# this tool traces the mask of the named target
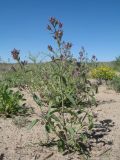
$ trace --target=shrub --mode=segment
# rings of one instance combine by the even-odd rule
[[[9,116],[22,114],[26,112],[25,107],[24,109],[21,105],[20,107],[20,101],[21,101],[25,100],[23,99],[23,95],[20,94],[19,91],[15,92],[14,91],[9,89],[7,85],[2,85],[4,84],[0,85],[0,114],[3,114],[7,116],[7,117]]]
[[[111,64],[114,69],[115,70],[119,72],[120,72],[120,56],[116,57],[116,59],[112,62],[111,63]]]
[[[112,80],[116,75],[115,71],[110,67],[106,65],[102,65],[100,66],[99,66],[92,70],[91,73],[92,77],[98,79],[99,80],[103,80],[107,81],[108,80]]]
[[[117,76],[114,78],[113,79],[111,82],[112,87],[116,92],[120,92],[120,77],[118,76]]]

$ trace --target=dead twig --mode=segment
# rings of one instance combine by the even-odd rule
[[[105,153],[112,149],[113,148],[109,148],[107,149],[98,156],[101,156],[105,154]]]
[[[46,160],[52,156],[53,156],[54,153],[53,152],[51,153],[42,160]]]

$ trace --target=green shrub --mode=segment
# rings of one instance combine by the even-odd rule
[[[117,76],[114,78],[113,79],[111,83],[112,87],[116,92],[120,92],[120,77],[118,76]]]
[[[21,105],[20,107],[20,101],[21,101],[25,100],[23,99],[23,95],[20,94],[19,91],[14,92],[14,91],[9,89],[7,85],[2,84],[1,86],[0,84],[0,114],[5,114],[3,115],[9,116],[23,114],[26,112],[25,107],[24,109]]]
[[[117,56],[119,57],[115,57],[117,58],[113,61],[111,63],[112,68],[117,71],[120,72],[120,56]]]

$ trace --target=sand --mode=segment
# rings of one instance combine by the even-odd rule
[[[31,129],[29,131],[28,126],[31,121],[37,118],[40,119],[40,112],[39,108],[33,100],[31,95],[28,91],[24,90],[22,92],[27,100],[26,103],[29,108],[33,108],[34,112],[30,116],[26,117],[17,117],[13,119],[0,117],[0,160],[47,160],[45,159],[54,160],[71,160],[84,159],[84,158],[76,153],[63,156],[62,154],[58,152],[56,147],[51,147],[47,148],[39,145],[41,140],[44,141],[46,140],[46,133],[44,129],[44,126],[39,122]],[[87,159],[94,160],[120,160],[120,94],[110,89],[108,89],[105,85],[99,87],[99,93],[95,95],[98,103],[98,107],[93,107],[93,110],[95,118],[95,122],[96,126],[100,126],[97,129],[99,133],[103,135],[98,141],[94,141],[93,146],[91,152],[91,157]]]

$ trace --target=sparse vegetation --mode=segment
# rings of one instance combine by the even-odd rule
[[[98,82],[93,85],[90,78],[101,81],[101,80],[110,81],[111,85],[116,92],[120,92],[120,77],[116,75],[115,67],[111,65],[103,64],[98,62],[96,57],[97,56],[93,55],[90,61],[86,56],[86,52],[83,46],[79,53],[79,58],[75,59],[71,53],[72,43],[63,41],[63,25],[60,21],[53,17],[51,17],[48,24],[47,28],[57,45],[57,49],[50,45],[48,46],[50,61],[43,63],[37,63],[36,57],[30,54],[30,59],[34,62],[31,64],[27,63],[27,61],[21,61],[20,56],[20,50],[15,49],[11,52],[13,59],[18,63],[9,65],[5,69],[2,63],[2,73],[0,79],[0,115],[4,115],[7,117],[12,117],[14,122],[19,128],[23,127],[27,125],[28,121],[25,117],[25,114],[27,111],[23,103],[25,99],[23,94],[19,91],[15,91],[11,88],[23,89],[24,90],[27,88],[31,94],[34,101],[40,109],[39,116],[39,118],[33,120],[29,127],[32,128],[39,122],[43,125],[46,131],[47,135],[47,141],[42,143],[42,145],[50,146],[51,145],[57,145],[58,151],[66,153],[77,152],[81,153],[87,157],[90,155],[91,148],[90,139],[96,136],[96,132],[95,128],[94,119],[96,116],[92,110],[97,105],[95,95],[98,91]],[[120,57],[117,57],[115,65],[119,65]],[[96,143],[99,142],[97,138]]]
[[[111,82],[111,84],[113,88],[116,92],[120,92],[120,77],[118,76],[117,76],[114,78],[113,79]]]
[[[20,94],[19,91],[14,92],[14,91],[9,89],[7,85],[0,85],[0,114],[4,114],[7,117],[11,117],[9,116],[16,115],[25,114],[26,111],[25,108],[22,107],[22,104],[20,104],[20,100],[21,101],[25,100],[23,99],[23,95]]]

